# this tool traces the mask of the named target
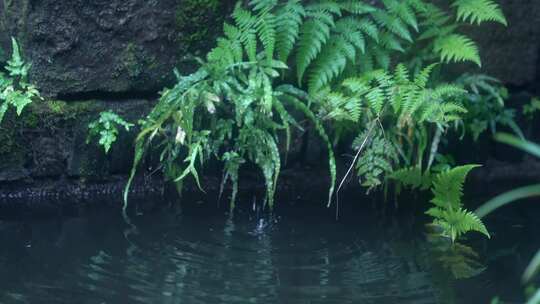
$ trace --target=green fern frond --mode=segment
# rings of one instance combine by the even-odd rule
[[[460,208],[456,210],[445,210],[437,208],[432,208],[426,213],[435,218],[434,223],[442,228],[444,235],[450,238],[454,242],[461,236],[470,231],[476,231],[481,233],[490,239],[490,234],[485,226],[478,216],[472,212]]]
[[[257,20],[256,16],[253,15],[250,11],[243,8],[240,3],[238,3],[235,8],[232,14],[232,16],[235,22],[238,26],[241,32],[243,32],[248,29],[250,29],[256,24]]]
[[[450,62],[454,62],[471,61],[475,63],[479,66],[481,66],[481,62],[479,54],[478,48],[474,41],[467,37],[459,34],[453,34],[441,37],[436,39],[434,43],[434,51],[440,54],[441,61],[446,63]]]
[[[395,77],[396,82],[401,83],[405,83],[409,82],[409,72],[407,68],[404,64],[401,63],[396,66],[394,74],[394,79]]]
[[[429,171],[423,172],[421,168],[416,166],[414,167],[403,168],[392,172],[388,177],[397,181],[407,187],[409,187],[412,189],[418,189],[425,190],[429,189],[432,183],[432,176]]]
[[[365,52],[366,41],[361,29],[360,24],[358,19],[353,17],[346,17],[337,21],[335,27],[334,31],[342,37],[348,42],[353,45],[357,48],[363,53]],[[354,62],[354,59],[350,60]]]
[[[405,50],[397,36],[390,33],[386,31],[381,31],[379,34],[379,39],[380,37],[379,43],[380,47],[381,47],[388,50],[392,50],[400,52],[404,52]]]
[[[299,0],[293,0],[286,2],[288,3],[276,12],[277,35],[276,40],[276,48],[279,60],[286,62],[300,34],[300,27],[306,14],[304,7]]]
[[[436,62],[435,64],[431,64],[421,70],[416,76],[414,80],[414,84],[419,87],[423,88],[426,87],[430,77],[433,70],[437,65]]]
[[[391,59],[390,52],[387,50],[381,48],[375,47],[371,49],[371,53],[379,67],[385,70],[389,70],[391,63]]]
[[[369,106],[369,107],[373,112],[377,116],[382,110],[385,101],[385,97],[384,92],[380,87],[377,87],[373,89],[366,95],[367,102]]]
[[[376,11],[377,10],[375,7],[360,1],[352,0],[348,0],[340,4],[340,7],[345,11],[349,13],[358,15],[363,14],[371,13]]]
[[[497,3],[491,0],[456,0],[452,5],[453,7],[457,7],[457,21],[467,21],[473,24],[479,24],[486,21],[494,21],[502,24],[507,26],[507,21],[502,11]]]
[[[360,177],[361,185],[369,191],[376,187],[380,186],[383,182],[385,176],[393,171],[394,164],[398,162],[398,155],[394,146],[378,132],[370,138],[368,132],[363,132],[353,141],[353,148],[356,150],[360,148],[367,138],[367,144],[364,145],[364,149],[356,164],[356,174]]]
[[[461,207],[461,198],[463,194],[463,185],[468,174],[473,169],[479,167],[479,165],[465,165],[456,167],[450,170],[437,175],[433,183],[433,187],[432,191],[435,197],[431,201],[432,203],[441,208],[447,208],[449,207],[456,210]]]
[[[379,30],[377,26],[374,22],[367,18],[364,18],[358,21],[358,27],[367,35],[377,42],[379,41]]]
[[[308,4],[306,7],[306,11],[314,13],[319,13],[321,12],[333,14],[339,16],[341,16],[342,12],[341,10],[342,8],[338,1],[332,0],[321,0],[313,3]]]
[[[250,6],[256,11],[265,10],[269,11],[270,10],[276,6],[278,2],[277,0],[252,0],[247,4]]]
[[[356,122],[359,121],[362,111],[361,99],[353,97],[346,96],[339,92],[320,92],[318,99],[324,100],[324,102],[327,114],[324,117],[327,119],[331,119],[335,121],[352,121]]]
[[[384,0],[383,2],[387,10],[393,14],[397,16],[406,24],[418,31],[418,22],[415,11],[408,1],[398,0]]]
[[[344,71],[347,63],[347,53],[355,52],[354,48],[347,41],[341,37],[336,37],[333,41],[323,47],[323,49],[317,58],[313,63],[313,67],[309,70],[308,91],[312,93],[317,91],[337,77]]]
[[[259,38],[263,46],[267,61],[268,60],[272,60],[274,57],[274,53],[276,42],[276,38],[277,34],[276,30],[277,24],[276,17],[272,14],[267,13],[262,16],[256,28]]]
[[[325,44],[330,36],[330,27],[333,26],[334,22],[332,15],[325,13],[319,13],[318,18],[315,16],[303,24],[301,30],[300,38],[298,44],[298,48],[296,56],[296,64],[298,83],[301,83],[305,72],[314,59],[315,60],[321,51],[323,44]],[[322,15],[325,18],[321,18]]]
[[[436,98],[455,97],[460,96],[468,92],[459,86],[452,84],[441,84],[434,89],[432,93],[435,99]]]
[[[407,41],[412,42],[412,36],[409,30],[406,25],[402,20],[391,15],[387,12],[383,10],[378,11],[373,13],[373,17],[376,22],[381,26],[387,29],[401,38]]]

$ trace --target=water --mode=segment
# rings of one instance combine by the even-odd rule
[[[367,303],[413,303],[417,304],[442,303],[454,292],[454,283],[442,287],[433,272],[422,264],[423,246],[420,233],[417,240],[410,236],[407,222],[386,219],[383,224],[371,214],[348,216],[336,222],[330,212],[308,213],[299,210],[271,216],[248,212],[239,213],[233,218],[225,214],[189,211],[178,217],[164,211],[135,217],[136,231],[125,223],[117,212],[98,212],[81,217],[56,220],[33,220],[26,223],[0,222],[0,303],[72,303],[91,304],[152,303],[174,304],[179,303]],[[484,287],[479,283],[475,288],[478,294]],[[458,303],[486,303],[462,300]]]

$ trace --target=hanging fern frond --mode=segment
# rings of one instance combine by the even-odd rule
[[[506,26],[507,25],[507,21],[502,11],[497,3],[491,0],[457,0],[451,5],[457,8],[457,21],[467,21],[473,24],[479,24],[483,22],[490,21],[494,21],[502,24]]]
[[[311,110],[301,101],[297,98],[309,99],[309,96],[304,92],[289,85],[282,85],[275,90],[286,93],[288,93],[281,97],[295,108],[300,111],[313,123],[318,134],[327,145],[328,153],[329,170],[331,179],[327,205],[330,206],[335,189],[336,179],[337,173],[335,156],[331,142],[321,122]]]
[[[410,26],[418,32],[419,28],[417,17],[413,7],[409,1],[384,0],[384,3],[387,10],[397,16],[406,24]]]
[[[276,12],[277,35],[276,40],[276,48],[279,60],[286,62],[300,34],[300,27],[306,14],[304,7],[299,0],[290,1]]]
[[[435,40],[434,45],[434,51],[440,54],[441,61],[447,63],[452,61],[454,62],[471,61],[475,63],[479,66],[481,66],[481,62],[477,45],[469,38],[465,36],[458,34],[452,34],[447,36],[441,37]]]
[[[341,7],[343,11],[357,15],[365,14],[374,12],[377,10],[375,7],[360,1],[352,0],[348,0],[341,3],[340,4]]]
[[[277,33],[276,32],[277,23],[276,18],[273,14],[267,13],[261,17],[259,22],[255,28],[258,34],[260,40],[263,46],[266,56],[267,60],[272,60],[274,57],[274,53]]]
[[[353,149],[358,150],[368,137],[367,144],[364,145],[364,149],[356,164],[356,172],[360,179],[360,182],[363,187],[366,187],[368,192],[376,187],[380,186],[383,182],[385,176],[393,171],[393,166],[399,161],[397,152],[393,144],[384,138],[380,132],[375,132],[376,134],[371,136],[366,132],[362,132],[353,142]]]
[[[387,29],[401,38],[407,41],[412,42],[412,36],[406,24],[400,19],[394,16],[383,10],[380,10],[372,14],[375,20],[380,26],[381,26]]]

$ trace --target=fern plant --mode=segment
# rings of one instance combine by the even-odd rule
[[[452,122],[460,120],[466,110],[457,100],[466,92],[457,85],[447,84],[440,84],[433,88],[429,87],[429,78],[434,65],[430,65],[412,78],[409,71],[403,64],[398,64],[392,73],[381,70],[376,70],[359,77],[345,79],[336,92],[327,91],[319,96],[321,112],[321,116],[340,122],[346,120],[356,125],[357,130],[367,126],[366,121],[376,122],[377,127],[371,132],[361,131],[352,147],[358,150],[363,141],[365,150],[358,159],[357,174],[365,180],[364,185],[370,189],[384,181],[384,176],[390,173],[402,163],[421,165],[427,150],[430,125],[438,130],[443,130],[449,127]],[[429,159],[435,156],[437,149],[433,147],[429,152]]]
[[[122,117],[115,113],[111,111],[100,112],[100,116],[98,120],[91,122],[88,126],[89,134],[87,140],[87,145],[93,138],[97,137],[99,138],[98,143],[100,145],[104,148],[105,153],[108,153],[113,143],[116,142],[119,131],[119,127],[124,129],[125,131],[129,131],[134,125],[125,121]]]
[[[425,212],[433,218],[432,224],[440,236],[448,238],[454,242],[469,231],[476,231],[481,233],[489,238],[490,236],[485,226],[476,214],[465,209],[461,200],[463,193],[463,185],[467,176],[470,171],[479,165],[465,165],[456,167],[446,171],[441,172],[434,176],[429,172],[424,172],[418,167],[398,170],[390,176],[400,183],[413,189],[427,189],[429,186],[434,196],[430,202],[434,205]]]
[[[289,38],[285,35],[278,35],[277,22],[299,9],[299,1],[290,1],[283,5],[278,5],[277,1],[251,1],[247,9],[238,3],[233,14],[234,24],[224,24],[224,37],[218,39],[218,45],[208,53],[206,60],[201,60],[198,71],[188,76],[179,76],[176,86],[163,92],[159,102],[143,122],[136,143],[135,159],[130,182],[133,178],[146,150],[154,141],[161,152],[160,158],[164,175],[181,189],[185,177],[192,176],[200,187],[199,172],[205,161],[212,157],[224,162],[224,182],[231,181],[233,189],[231,204],[233,208],[238,186],[239,170],[243,163],[250,162],[258,166],[264,178],[266,187],[266,202],[272,208],[277,181],[281,168],[281,157],[278,143],[283,133],[288,145],[292,127],[299,125],[288,110],[292,108],[299,110],[314,123],[316,129],[327,143],[329,148],[329,163],[332,183],[328,194],[331,200],[336,173],[334,156],[325,130],[312,112],[305,104],[306,93],[289,86],[276,86],[276,81],[288,66],[275,58],[275,46],[285,46]]]
[[[0,122],[2,121],[4,116],[9,109],[13,107],[20,116],[25,107],[37,99],[41,99],[40,94],[36,87],[28,82],[28,74],[31,64],[25,62],[22,56],[20,48],[15,38],[12,38],[12,54],[5,67],[6,73],[0,72]]]
[[[335,162],[331,143],[339,141],[340,130],[350,130],[356,135],[365,133],[365,152],[356,167],[368,188],[378,185],[391,170],[402,165],[422,164],[427,151],[431,163],[444,131],[450,123],[460,119],[465,110],[456,100],[464,91],[456,85],[428,83],[434,64],[411,74],[404,64],[394,65],[400,61],[406,62],[419,46],[427,55],[423,60],[450,62],[471,61],[481,63],[474,43],[456,31],[462,22],[478,24],[485,21],[506,22],[497,5],[489,0],[476,4],[455,0],[450,3],[455,9],[455,18],[427,0],[384,0],[379,6],[360,1],[338,0],[253,0],[237,3],[230,22],[224,25],[224,34],[204,59],[199,59],[199,69],[191,75],[178,77],[178,82],[173,88],[164,90],[158,104],[142,123],[136,142],[136,153],[130,183],[146,151],[152,146],[160,151],[161,168],[168,179],[176,183],[179,189],[186,177],[192,176],[200,187],[199,172],[208,158],[215,158],[224,162],[224,183],[230,181],[233,187],[231,207],[236,196],[239,170],[243,163],[252,162],[260,168],[266,184],[266,200],[271,206],[281,166],[279,140],[284,137],[288,148],[292,128],[298,125],[292,114],[293,109],[309,120],[328,146],[331,183],[328,197],[331,201],[336,175]],[[366,131],[368,125],[377,127]]]
[[[465,210],[461,201],[463,193],[463,186],[465,179],[469,172],[478,165],[467,165],[457,167],[445,172],[439,173],[435,178],[433,182],[432,191],[435,197],[430,201],[434,206],[425,213],[434,218],[433,224],[441,228],[443,236],[448,237],[454,242],[457,238],[470,231],[476,231],[481,233],[489,238],[490,236],[485,226],[476,214],[470,211]]]

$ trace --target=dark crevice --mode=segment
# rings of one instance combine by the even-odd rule
[[[151,100],[155,100],[159,98],[159,92],[155,91],[144,91],[130,90],[132,91],[118,92],[96,91],[81,92],[73,93],[62,93],[58,94],[57,99],[69,102],[70,101],[98,100],[107,101],[116,101],[133,100],[140,99]]]

